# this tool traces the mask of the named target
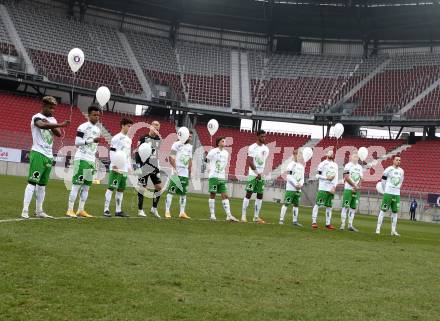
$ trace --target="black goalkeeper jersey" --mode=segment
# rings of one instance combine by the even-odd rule
[[[138,152],[135,153],[135,159],[137,164],[143,167],[146,163],[147,164],[159,170],[159,167],[158,152],[160,148],[161,140],[162,139],[158,136],[153,137],[148,134],[147,135],[141,136],[138,143],[138,148],[141,144],[146,143],[150,143],[152,148],[152,152],[149,158],[144,162],[143,163]]]

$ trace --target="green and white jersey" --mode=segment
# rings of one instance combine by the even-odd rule
[[[193,147],[192,145],[188,143],[188,144],[181,143],[179,140],[172,145],[171,149],[171,153],[175,156],[177,173],[178,176],[187,177],[189,177],[189,163],[192,158],[192,153]]]
[[[287,192],[288,191],[301,191],[301,189],[297,189],[294,185],[301,185],[301,187],[304,183],[304,179],[305,169],[303,165],[297,162],[293,161],[292,161],[288,164],[287,168],[286,187]]]
[[[336,188],[338,181],[338,166],[334,161],[324,160],[318,166],[318,172],[324,178],[319,178],[319,188],[317,188],[321,191],[330,191],[335,188]],[[327,176],[334,176],[334,179],[332,181],[328,181],[325,177],[329,177]]]
[[[404,177],[404,170],[401,168],[395,168],[394,166],[390,166],[384,171],[383,176],[386,177],[386,181],[384,191],[384,193],[394,195],[400,195],[400,190],[403,183]]]
[[[226,168],[228,164],[229,160],[229,153],[224,149],[222,150],[218,148],[213,148],[215,149],[210,150],[206,158],[209,162],[209,167],[210,169],[209,174],[209,178],[227,179],[226,178]]]
[[[269,148],[265,145],[261,145],[261,146],[256,143],[253,144],[248,147],[248,156],[253,158],[254,164],[256,168],[256,171],[252,170],[253,169],[249,167],[248,172],[249,176],[256,176],[263,173],[266,163],[267,158],[269,154]]]
[[[350,162],[345,165],[344,170],[344,174],[348,174],[352,181],[357,185],[358,185],[361,180],[363,176],[363,169],[361,165],[359,164],[355,164],[351,162]],[[344,189],[351,190],[352,190],[352,186],[346,182],[345,183]]]
[[[31,150],[38,152],[46,156],[46,157],[53,158],[53,154],[52,150],[53,146],[53,134],[51,130],[38,128],[35,124],[36,121],[41,120],[45,120],[50,123],[57,123],[56,119],[52,116],[48,117],[44,116],[41,112],[33,116],[31,122],[31,128],[33,143]]]
[[[123,151],[125,154],[127,158],[124,168],[119,168],[120,171],[124,172],[128,172],[128,170],[131,165],[131,149],[132,141],[128,136],[121,133],[119,133],[113,137],[111,141],[110,153],[111,153],[115,151]],[[110,169],[112,169],[114,165],[115,166],[112,162],[110,165]]]
[[[99,127],[95,125],[88,121],[80,125],[77,129],[77,138],[83,139],[87,144],[82,144],[78,146],[75,155],[74,160],[83,160],[91,162],[95,162],[98,143],[90,142],[92,143],[87,143],[87,141],[91,141],[96,138],[100,137],[101,131]]]

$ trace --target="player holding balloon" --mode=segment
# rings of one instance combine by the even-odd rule
[[[30,124],[32,135],[33,143],[30,155],[30,162],[28,178],[28,183],[25,190],[22,213],[21,217],[25,219],[29,219],[29,206],[35,191],[36,197],[36,210],[35,215],[39,218],[53,218],[43,211],[43,204],[45,196],[45,188],[48,183],[53,161],[53,136],[61,137],[61,132],[59,128],[67,127],[70,123],[69,119],[59,124],[53,116],[57,102],[55,98],[51,96],[45,96],[42,100],[42,111],[33,116]]]
[[[326,226],[327,230],[333,230],[335,229],[333,225],[331,225],[331,220],[333,200],[338,180],[338,165],[334,161],[334,154],[332,150],[327,152],[327,159],[322,162],[318,165],[318,172],[316,176],[319,180],[319,184],[318,191],[316,198],[316,202],[312,212],[312,229],[318,229],[317,219],[319,207],[323,206],[326,207]]]
[[[158,154],[160,148],[161,138],[159,131],[160,131],[160,123],[154,120],[151,124],[150,129],[148,134],[139,138],[138,147],[142,144],[146,143],[151,145],[151,155],[143,162],[138,152],[135,155],[137,168],[141,170],[143,174],[138,180],[140,185],[145,189],[148,183],[148,179],[151,179],[154,186],[154,194],[152,206],[150,212],[156,218],[160,219],[157,207],[160,199],[162,187],[162,183],[160,175],[160,170]],[[138,191],[138,215],[142,217],[147,217],[143,209],[144,194]]]
[[[353,222],[357,206],[359,202],[360,196],[359,188],[363,177],[363,169],[359,162],[359,157],[357,153],[353,153],[351,157],[351,161],[345,165],[344,170],[344,179],[345,183],[343,195],[341,215],[341,223],[340,230],[344,230],[347,216],[347,210],[349,213],[348,231],[358,232],[358,230],[353,226]]]
[[[115,202],[116,200],[116,207],[115,216],[120,217],[128,217],[129,215],[122,211],[123,194],[126,187],[127,176],[130,171],[131,173],[131,146],[132,142],[131,138],[127,135],[130,128],[133,124],[132,119],[123,118],[120,122],[121,131],[112,138],[110,149],[110,160],[111,160],[108,184],[108,187],[105,195],[104,216],[111,217],[111,214],[109,208],[113,192],[116,188]]]
[[[391,209],[392,212],[391,217],[392,221],[391,228],[391,236],[400,236],[396,230],[398,215],[399,210],[400,212],[400,190],[403,183],[404,177],[404,170],[400,166],[401,158],[398,154],[393,157],[393,165],[388,167],[384,172],[382,178],[381,184],[384,192],[380,212],[378,216],[376,231],[376,234],[380,234],[380,231],[383,220],[384,214],[387,210]]]
[[[216,148],[211,149],[207,155],[205,161],[209,163],[209,190],[210,196],[209,200],[210,220],[216,220],[215,209],[215,198],[217,193],[221,193],[223,208],[226,214],[226,221],[236,222],[238,221],[231,213],[229,198],[227,190],[226,171],[229,161],[229,153],[225,149],[225,137],[216,137]]]
[[[88,196],[89,189],[92,183],[93,176],[96,171],[95,165],[97,149],[101,134],[101,131],[97,124],[99,120],[101,111],[99,107],[93,105],[88,108],[88,121],[82,124],[78,127],[75,141],[75,145],[77,148],[74,159],[74,174],[72,180],[73,185],[69,196],[68,205],[66,216],[74,218],[78,216],[83,217],[93,217],[83,209]],[[78,209],[77,213],[74,212],[74,204],[80,189],[81,191]]]
[[[299,153],[296,148],[293,153],[293,157],[292,161],[288,164],[287,168],[286,187],[286,191],[284,197],[284,203],[281,209],[280,217],[279,222],[280,225],[284,224],[285,215],[289,205],[292,204],[293,206],[292,210],[293,212],[293,225],[299,227],[304,226],[298,222],[298,208],[300,200],[301,194],[301,189],[304,184],[304,178],[305,170],[304,165],[300,162],[304,161],[302,153]]]
[[[265,167],[267,158],[269,154],[269,150],[265,143],[266,132],[263,130],[257,130],[257,142],[249,146],[247,159],[248,171],[248,177],[245,197],[243,200],[241,222],[247,222],[247,208],[253,193],[258,194],[255,201],[254,216],[253,221],[259,224],[263,224],[266,222],[259,216],[262,205],[265,181],[264,182],[263,174]]]
[[[179,218],[186,219],[190,218],[186,213],[186,196],[192,169],[192,161],[193,147],[191,143],[192,141],[192,131],[189,131],[189,136],[186,142],[177,141],[172,145],[169,160],[175,174],[170,179],[165,207],[166,207],[165,218],[171,218],[170,210],[174,193],[175,194],[180,195],[180,211]]]

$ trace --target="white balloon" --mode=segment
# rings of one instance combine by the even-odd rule
[[[344,126],[340,123],[336,123],[338,124],[335,124],[333,132],[334,136],[338,139],[341,137],[344,132]]]
[[[78,48],[73,48],[68,54],[68,63],[72,71],[75,73],[81,68],[84,62],[84,54],[82,50]]]
[[[144,162],[151,156],[152,152],[152,147],[150,143],[143,143],[139,146],[138,151],[139,155],[142,161],[143,162]]]
[[[308,147],[304,147],[302,150],[302,155],[305,163],[306,163],[311,159],[313,155],[313,151],[312,148]]]
[[[177,134],[180,142],[185,144],[188,139],[190,134],[188,128],[184,127],[180,127]]]
[[[102,86],[98,88],[96,92],[96,96],[97,100],[101,107],[105,106],[108,102],[110,100],[111,94],[109,89],[105,86]]]
[[[219,127],[218,121],[216,119],[212,119],[208,122],[207,127],[207,128],[211,136],[213,136],[217,131]]]
[[[110,157],[111,163],[119,169],[121,170],[125,168],[127,160],[127,156],[126,155],[123,151],[119,150],[110,153]]]
[[[368,156],[368,149],[365,147],[361,147],[360,149],[359,147],[358,154],[359,158],[361,161],[365,161]]]
[[[384,188],[383,190],[382,182],[378,182],[376,185],[376,189],[378,193],[383,194],[384,194]]]

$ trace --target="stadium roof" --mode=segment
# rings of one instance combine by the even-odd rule
[[[184,23],[202,26],[241,31],[309,38],[344,39],[410,40],[440,40],[440,1],[390,0],[386,1],[364,0],[329,0],[325,1],[311,0],[298,1],[288,0],[138,0],[83,0],[90,6],[104,8],[128,14],[132,14],[156,18],[176,23]],[[73,0],[58,0],[66,3]]]

